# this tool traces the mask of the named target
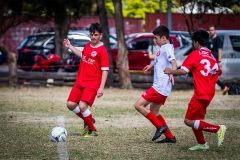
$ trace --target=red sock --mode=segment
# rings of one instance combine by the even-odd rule
[[[218,125],[214,125],[201,120],[200,119],[200,123],[198,129],[199,130],[200,130],[208,132],[216,133],[220,128]]]
[[[159,128],[163,126],[163,123],[160,121],[158,119],[150,110],[149,115],[148,113],[145,117],[157,128]]]
[[[164,135],[169,138],[171,139],[174,138],[174,137],[169,128],[168,128],[166,132],[164,132]],[[164,125],[168,126],[164,118],[159,114],[157,117],[159,121],[163,123]]]
[[[96,129],[93,123],[92,114],[91,114],[86,117],[84,117],[84,121],[87,125],[89,129],[90,130],[95,131]]]
[[[81,112],[75,114],[77,115],[77,116],[83,119],[84,119],[84,118]]]
[[[193,131],[196,139],[199,145],[200,144],[205,144],[206,143],[204,137],[202,130],[197,130],[193,128],[192,129]]]

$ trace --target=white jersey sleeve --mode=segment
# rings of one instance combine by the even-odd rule
[[[168,45],[165,47],[165,51],[167,52],[163,53],[167,55],[165,55],[168,60],[170,61],[174,59],[175,59],[174,50],[173,46],[172,45]]]

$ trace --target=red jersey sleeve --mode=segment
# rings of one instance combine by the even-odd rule
[[[185,70],[187,73],[192,70],[192,69],[197,62],[198,61],[197,57],[198,57],[197,51],[196,50],[194,51],[188,55],[186,59],[184,60],[181,68]]]
[[[103,46],[101,49],[101,54],[100,61],[101,65],[100,63],[101,66],[101,70],[109,70],[109,62],[108,53],[105,47]]]

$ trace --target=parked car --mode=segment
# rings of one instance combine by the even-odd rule
[[[132,34],[126,42],[128,50],[128,54],[129,68],[131,70],[136,70],[142,72],[142,70],[146,65],[150,64],[150,59],[149,59],[147,50],[149,45],[151,44],[152,40],[154,37],[152,33],[135,33],[137,34]],[[181,61],[182,63],[184,56],[180,56],[182,55],[189,54],[191,49],[192,49],[191,44],[190,42],[186,43],[186,45],[184,46],[180,46],[180,44],[182,44],[179,39],[175,36],[174,35],[170,35],[170,40],[174,47],[175,51],[175,55],[179,55],[180,58],[182,58]],[[116,72],[118,67],[116,66],[118,50],[116,45],[116,47],[112,49],[112,52],[113,64]]]
[[[0,53],[0,65],[6,63],[7,63],[7,59],[6,58],[2,53],[1,51]]]
[[[54,32],[44,32],[42,33],[34,34],[30,35],[22,42],[18,48],[18,57],[17,62],[18,68],[28,71],[31,70],[32,67],[34,63],[34,56],[35,56],[40,53],[44,53],[46,55],[51,54],[55,54],[55,45]],[[70,41],[72,45],[81,50],[90,40],[89,36],[83,33],[75,32],[69,32],[68,34],[68,38]],[[75,54],[70,51],[72,50],[68,50],[70,55],[71,54]]]
[[[240,30],[217,30],[217,35],[222,39],[223,43],[222,58],[221,63],[222,61],[222,68],[221,66],[222,71],[222,75],[219,77],[228,78],[240,77]]]
[[[173,35],[179,36],[183,36],[190,41],[191,41],[191,37],[189,33],[190,32],[184,31],[170,31],[170,34]]]
[[[117,39],[116,34],[112,33],[109,34],[110,47],[113,48],[113,45],[114,47],[117,43]],[[69,30],[72,32],[82,33],[87,34],[90,38],[90,35],[89,30],[85,29],[87,30]]]

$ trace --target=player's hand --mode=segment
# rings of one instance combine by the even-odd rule
[[[153,65],[146,65],[148,66],[144,67],[143,72],[144,70],[144,74],[149,74],[153,68]]]
[[[174,84],[174,77],[171,73],[169,76],[170,80],[172,83],[173,86]]]
[[[68,39],[64,39],[63,41],[63,45],[68,48],[69,48],[69,47],[71,44],[69,40]]]
[[[104,89],[103,88],[99,88],[97,92],[97,98],[101,98],[99,97],[103,96]]]
[[[173,70],[169,68],[165,68],[164,71],[165,74],[170,74],[170,71]]]

